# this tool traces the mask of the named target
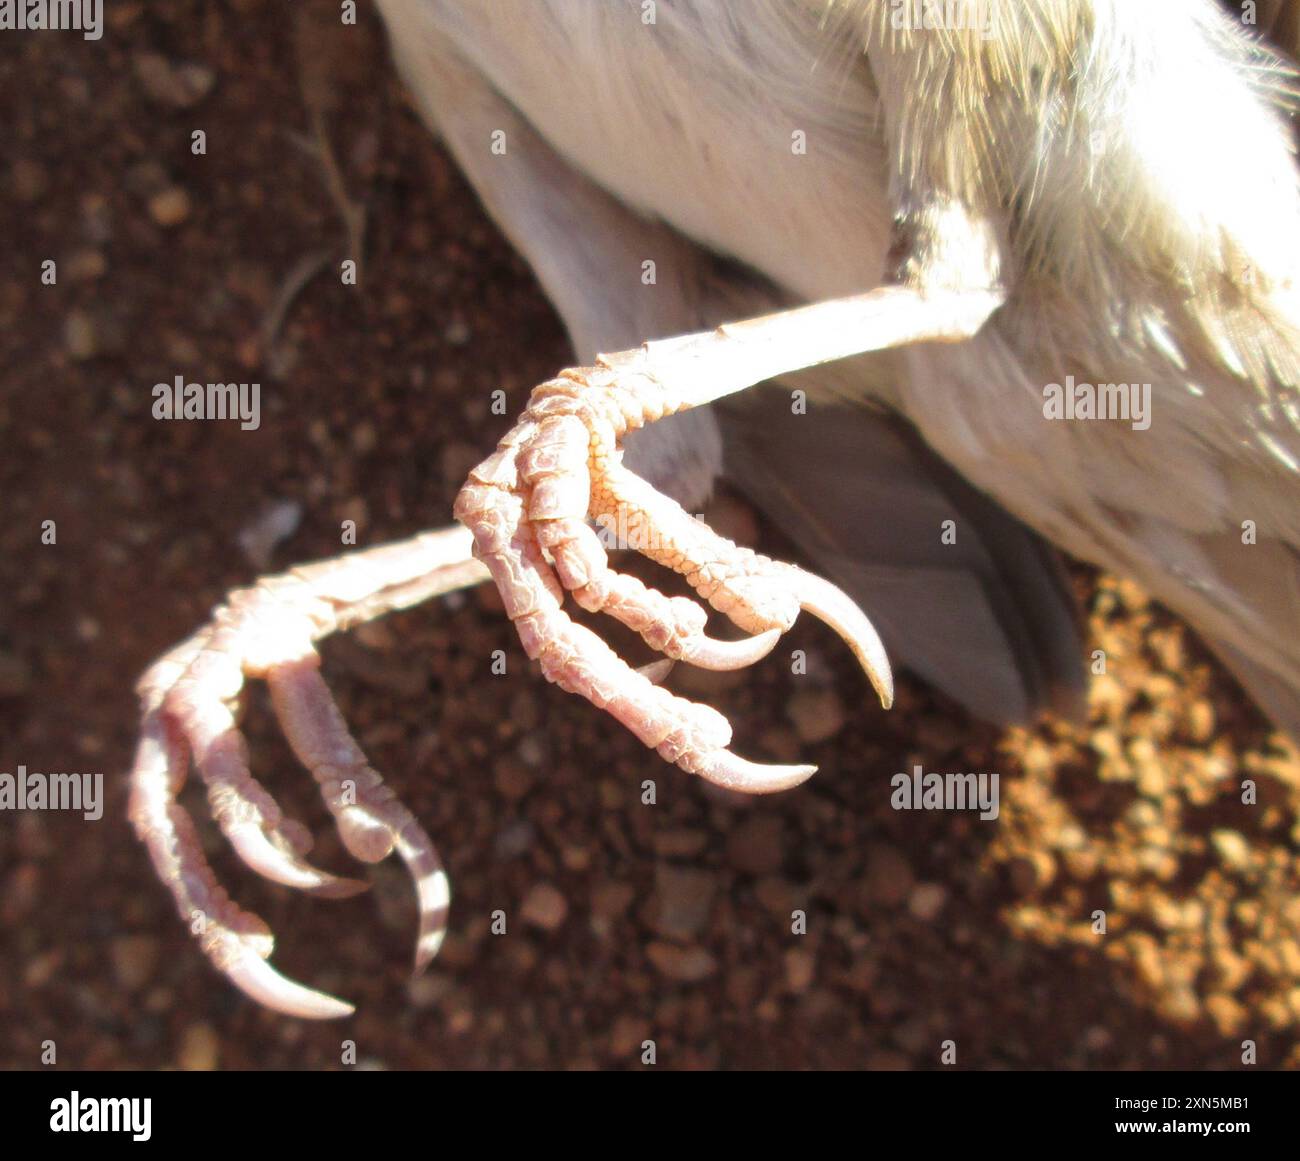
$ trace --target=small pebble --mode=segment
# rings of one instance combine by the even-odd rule
[[[1250,869],[1252,861],[1250,848],[1245,838],[1238,832],[1227,829],[1219,829],[1212,832],[1211,842],[1219,858],[1224,865],[1232,869],[1242,871]]]
[[[672,943],[657,941],[647,945],[647,955],[654,967],[665,977],[676,981],[692,983],[701,981],[714,975],[717,969],[717,962],[707,950],[699,947],[684,948]]]
[[[564,924],[568,913],[568,906],[564,896],[559,889],[549,883],[539,883],[530,888],[521,905],[521,915],[525,923],[548,932],[554,932]]]
[[[803,994],[809,989],[815,976],[816,956],[811,950],[796,947],[787,950],[784,954],[784,964],[787,988],[794,994]]]
[[[91,248],[76,250],[64,260],[60,267],[60,273],[65,275],[73,282],[93,281],[103,276],[107,270],[107,261],[102,251]]]
[[[79,362],[88,360],[94,357],[98,350],[98,339],[94,322],[88,314],[80,310],[71,310],[65,318],[63,330],[64,347],[70,358]]]
[[[936,883],[917,883],[908,895],[908,909],[911,914],[922,921],[932,921],[939,915],[947,901],[948,891],[943,885]]]
[[[1187,708],[1187,724],[1189,733],[1193,741],[1199,744],[1208,743],[1214,735],[1216,725],[1214,709],[1209,701],[1202,699],[1194,702]]]
[[[149,198],[148,206],[150,215],[156,224],[164,228],[171,228],[181,224],[188,218],[191,212],[191,202],[188,193],[179,186],[169,186],[159,191]]]

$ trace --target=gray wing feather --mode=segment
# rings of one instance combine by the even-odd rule
[[[1076,717],[1082,712],[1084,687],[1078,615],[1058,556],[1033,533],[961,479],[929,449],[903,419],[875,409],[813,403],[805,415],[791,416],[788,393],[764,388],[749,392],[717,410],[723,437],[725,474],[811,558],[817,568],[847,590],[870,615],[893,658],[964,704],[974,715],[996,722],[1025,721],[1046,706]],[[941,542],[944,520],[956,521],[956,543]]]

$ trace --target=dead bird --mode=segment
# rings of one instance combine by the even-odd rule
[[[624,3],[380,0],[398,65],[419,106],[563,315],[581,363],[536,389],[521,420],[470,477],[455,507],[463,526],[299,569],[232,594],[206,627],[157,662],[140,682],[146,717],[133,775],[131,819],[208,956],[246,992],[278,1010],[316,1018],[346,1014],[348,1005],[285,979],[270,967],[271,935],[217,884],[175,794],[193,760],[224,833],[255,871],[324,896],[360,889],[305,863],[306,837],[252,778],[233,712],[246,677],[264,677],[290,744],[314,776],[352,854],[371,862],[397,849],[416,878],[421,918],[416,967],[428,963],[443,937],[450,891],[432,843],[370,767],[326,690],[313,643],[332,632],[490,576],[542,673],[609,711],[668,760],[721,784],[761,793],[798,784],[812,767],[762,767],[732,754],[726,719],[661,689],[565,614],[566,599],[621,620],[669,658],[722,669],[755,663],[805,608],[841,632],[887,705],[893,689],[885,650],[989,719],[1022,721],[1043,706],[1077,707],[1083,685],[1078,625],[1051,545],[1132,578],[1194,625],[1277,724],[1300,733],[1300,412],[1296,391],[1300,206],[1287,112],[1294,81],[1285,63],[1209,0],[628,0]],[[729,478],[794,539],[825,578],[732,545],[689,516],[720,475]],[[749,635],[738,642],[709,637],[701,603],[664,596],[611,568],[591,521],[625,531]]]

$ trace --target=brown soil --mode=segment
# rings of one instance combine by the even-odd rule
[[[324,647],[326,674],[365,749],[440,844],[456,889],[451,939],[427,976],[407,979],[413,910],[400,866],[376,867],[368,896],[330,904],[261,884],[223,848],[193,787],[186,791],[224,882],[278,932],[277,966],[360,1005],[351,1020],[315,1025],[272,1015],[237,995],[193,947],[123,817],[137,714],[131,683],[154,656],[199,625],[224,592],[259,572],[240,536],[276,505],[300,505],[301,525],[271,550],[270,569],[335,554],[346,518],[369,545],[446,523],[457,484],[510,421],[488,406],[499,388],[516,414],[532,386],[569,361],[565,337],[545,299],[405,102],[369,7],[358,30],[336,24],[337,4],[300,30],[278,3],[117,2],[98,44],[65,33],[9,34],[0,67],[1,366],[0,768],[104,773],[103,819],[35,812],[0,817],[0,1010],[6,1066],[34,1067],[51,1039],[62,1067],[337,1068],[346,1038],[369,1067],[634,1067],[652,1038],[661,1067],[935,1068],[949,1039],[961,1068],[1236,1068],[1249,1038],[1263,1067],[1300,1066],[1293,1030],[1300,1021],[1300,763],[1183,626],[1126,584],[1077,568],[1077,586],[1110,673],[1092,679],[1091,724],[1006,732],[980,725],[904,676],[896,709],[884,715],[832,635],[800,625],[789,642],[813,658],[803,679],[774,662],[737,676],[674,674],[670,681],[731,715],[741,752],[765,760],[813,759],[822,769],[806,787],[762,802],[721,795],[665,765],[602,715],[547,685],[527,663],[491,593],[416,610]],[[888,778],[911,767],[1002,773],[1001,820],[892,811]],[[246,723],[257,772],[320,837],[317,860],[349,874],[348,863],[256,688]],[[262,382],[262,428],[151,419],[153,384],[185,378]],[[347,198],[366,212],[360,288],[342,286],[333,271],[356,249],[314,148],[313,109],[336,156]],[[714,516],[734,528],[753,518],[727,499]],[[285,288],[319,256],[328,267],[290,296]],[[493,910],[505,910],[509,935],[489,934]],[[506,677],[488,671],[494,649],[510,658]],[[58,262],[57,285],[41,285],[41,262]],[[207,155],[191,155],[192,130],[207,133]],[[1242,805],[1242,779],[1257,785],[1258,805]],[[790,934],[793,911],[807,913],[807,935]],[[658,805],[641,805],[643,781],[654,780]]]

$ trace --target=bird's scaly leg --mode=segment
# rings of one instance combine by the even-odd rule
[[[846,595],[826,581],[728,542],[621,466],[621,437],[661,417],[716,400],[769,378],[858,353],[920,341],[962,341],[976,333],[1003,299],[998,289],[960,290],[888,286],[857,296],[791,310],[597,359],[597,366],[571,369],[535,389],[524,413],[493,454],[473,471],[459,496],[454,513],[474,534],[475,553],[488,567],[529,657],[540,662],[545,677],[608,711],[663,757],[712,781],[752,793],[785,789],[811,776],[814,766],[759,766],[729,752],[731,726],[718,712],[659,689],[563,611],[563,593],[569,591],[583,608],[612,614],[668,656],[719,669],[746,664],[765,654],[804,608],[833,626],[848,641],[886,706],[892,699],[892,680],[883,648],[868,620]],[[705,611],[689,600],[671,600],[610,568],[599,539],[586,523],[588,516],[637,533],[633,547],[683,575],[704,600],[754,637],[739,643],[716,642],[703,634]]]

